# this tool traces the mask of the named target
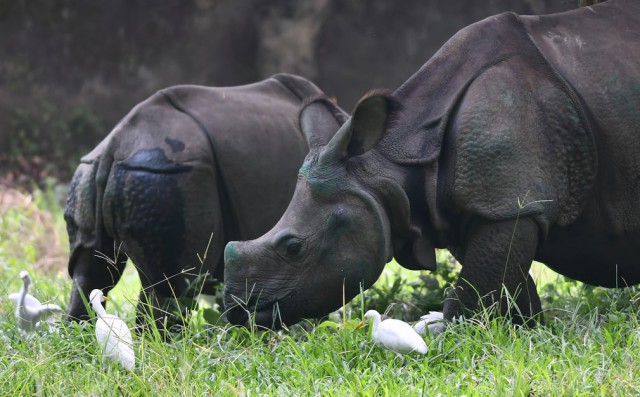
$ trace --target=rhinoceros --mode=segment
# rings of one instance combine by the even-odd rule
[[[346,300],[372,285],[392,258],[408,269],[435,269],[435,248],[448,248],[462,266],[458,282],[444,300],[444,319],[475,315],[481,308],[494,304],[512,321],[534,325],[542,320],[540,300],[529,271],[533,259],[544,263],[556,272],[586,283],[612,288],[640,283],[640,28],[640,1],[612,0],[594,6],[546,16],[496,15],[462,29],[397,90],[389,92],[374,91],[360,100],[347,122],[331,117],[335,105],[321,97],[309,102],[300,112],[299,126],[312,139],[289,207],[275,226],[263,236],[250,241],[228,243],[225,249],[225,303],[231,323],[246,324],[249,313],[257,325],[274,327],[329,313],[342,305],[344,287]]]
[[[254,238],[269,230],[286,209],[294,190],[297,172],[308,150],[308,145],[297,125],[298,112],[304,98],[322,94],[321,90],[310,81],[298,76],[278,74],[261,82],[235,87],[176,86],[161,90],[134,108],[95,149],[83,158],[72,180],[65,213],[70,243],[69,273],[73,283],[68,313],[72,319],[86,318],[87,312],[83,297],[96,287],[107,292],[118,282],[128,257],[136,266],[143,286],[138,307],[138,323],[144,324],[146,309],[152,306],[155,320],[162,320],[165,307],[176,298],[192,296],[190,286],[209,294],[211,283],[194,283],[195,277],[207,274],[212,281],[223,280],[222,251],[229,240]]]

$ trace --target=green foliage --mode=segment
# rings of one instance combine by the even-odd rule
[[[548,280],[538,280],[547,312],[547,326],[531,329],[514,327],[487,311],[471,321],[450,325],[442,335],[425,337],[429,350],[425,356],[410,355],[404,366],[393,354],[377,347],[370,341],[368,332],[353,330],[362,310],[393,303],[398,307],[415,299],[424,299],[415,313],[439,307],[427,306],[431,299],[439,306],[445,289],[456,275],[456,266],[444,251],[438,254],[439,268],[435,274],[404,271],[395,265],[373,288],[347,306],[347,321],[304,322],[279,332],[251,330],[217,323],[217,311],[214,304],[199,308],[182,332],[169,335],[166,342],[156,328],[133,337],[137,363],[132,373],[115,363],[102,361],[91,324],[49,323],[37,334],[25,339],[17,330],[12,305],[5,295],[20,288],[18,272],[23,269],[31,270],[34,283],[32,292],[37,298],[66,306],[71,282],[64,275],[46,276],[30,265],[21,250],[7,246],[22,244],[18,237],[7,243],[1,239],[0,309],[0,396],[63,395],[245,396],[249,395],[428,396],[604,396],[640,394],[638,358],[640,351],[637,289],[607,290],[593,288],[558,277]],[[109,313],[116,313],[133,327],[135,302],[140,286],[135,271],[129,266],[118,286],[110,293]],[[30,216],[15,211],[5,213],[0,228],[1,236],[19,236]],[[60,210],[52,206],[55,219],[61,218]],[[413,317],[413,312],[400,312]],[[432,283],[421,287],[420,282]]]
[[[10,131],[7,135],[8,151],[4,154],[0,154],[0,169],[4,173],[14,173],[21,178],[28,177],[37,182],[49,176],[64,180],[70,179],[71,174],[78,164],[80,157],[85,154],[102,138],[106,135],[106,131],[100,118],[90,109],[82,106],[68,110],[59,108],[55,103],[43,102],[37,106],[31,108],[37,110],[15,109],[10,116],[9,125]]]
[[[357,309],[364,305],[366,309],[375,309],[381,313],[385,312],[392,317],[407,320],[417,320],[420,316],[432,311],[441,311],[447,289],[455,283],[460,266],[449,252],[445,250],[439,250],[437,254],[437,270],[433,272],[409,272],[402,268],[395,262],[387,266],[386,273],[376,284],[359,296],[355,298],[351,306]]]
[[[27,270],[36,269],[46,273],[53,273],[56,269],[65,269],[68,252],[68,240],[66,232],[66,226],[61,215],[62,208],[55,189],[51,184],[46,190],[38,190],[31,194],[23,194],[17,191],[0,187],[0,270],[14,268],[20,264],[27,265]]]

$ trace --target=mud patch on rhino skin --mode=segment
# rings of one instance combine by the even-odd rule
[[[114,168],[115,189],[107,193],[111,196],[110,205],[112,217],[119,240],[123,242],[128,254],[149,280],[159,281],[180,271],[180,259],[185,247],[185,201],[179,184],[180,175],[177,171],[187,171],[192,168],[169,162],[160,149],[140,151],[126,163],[117,164]]]
[[[120,167],[129,170],[133,170],[146,171],[154,173],[178,173],[191,171],[192,167],[182,164],[176,163],[167,158],[163,150],[159,148],[154,149],[146,149],[137,151],[136,153],[124,162],[120,163]]]

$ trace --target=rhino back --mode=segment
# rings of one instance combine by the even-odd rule
[[[590,120],[595,139],[598,156],[598,176],[590,207],[592,212],[585,214],[606,225],[608,230],[615,234],[633,230],[640,231],[640,212],[635,201],[640,194],[640,185],[636,182],[640,176],[640,159],[637,155],[640,149],[640,74],[640,2],[624,0],[611,0],[592,7],[587,7],[571,12],[539,17],[526,17],[522,18],[543,55],[579,97]]]
[[[235,238],[254,238],[265,232],[274,224],[285,209],[293,193],[297,172],[308,149],[304,138],[297,128],[297,112],[303,95],[315,95],[321,91],[311,83],[305,85],[285,75],[245,86],[216,88],[189,86],[172,87],[161,92],[169,104],[193,122],[199,128],[197,159],[193,160],[215,166],[219,187],[226,203],[228,222],[234,225],[225,231]],[[282,84],[278,78],[285,80],[295,91]],[[188,159],[182,157],[181,163]]]
[[[84,237],[77,239],[79,244],[91,245],[95,230],[103,229],[116,240],[137,240],[130,235],[140,235],[144,229],[153,228],[173,246],[184,246],[184,241],[194,237],[185,235],[185,222],[196,222],[205,230],[212,230],[206,224],[215,222],[202,206],[186,205],[197,192],[203,192],[201,200],[221,200],[223,204],[224,240],[253,238],[267,231],[283,213],[293,193],[298,169],[308,149],[304,138],[297,128],[298,109],[303,98],[322,93],[311,81],[293,75],[279,74],[261,82],[234,87],[174,86],[158,92],[132,109],[100,144],[83,158],[74,181],[82,186],[67,205],[70,219],[74,216],[86,224]],[[95,196],[94,201],[81,200],[81,206],[75,198],[80,194]],[[158,225],[160,218],[170,223]]]
[[[596,121],[605,127],[612,126],[617,130],[623,132],[629,129],[630,125],[627,120],[640,120],[637,110],[640,101],[640,31],[637,27],[640,23],[640,2],[626,0],[611,0],[592,7],[586,7],[569,12],[540,16],[526,16],[520,17],[544,57],[579,95]]]

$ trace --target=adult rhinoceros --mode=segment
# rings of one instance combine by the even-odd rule
[[[249,242],[230,242],[225,248],[225,304],[231,308],[227,317],[234,323],[245,323],[248,312],[254,312],[257,325],[272,326],[324,315],[341,306],[343,282],[348,300],[372,284],[392,257],[409,269],[435,269],[434,248],[448,248],[463,265],[458,283],[444,303],[444,318],[473,313],[483,303],[501,302],[507,291],[520,308],[515,320],[540,319],[541,304],[529,271],[533,259],[541,261],[559,273],[587,283],[609,287],[640,283],[640,1],[612,0],[601,4],[555,15],[521,16],[511,13],[496,15],[463,29],[393,94],[372,93],[360,101],[346,124],[329,116],[335,107],[327,100],[311,101],[300,113],[300,127],[312,138],[311,149],[300,170],[293,199],[280,221],[266,235]]]
[[[303,98],[323,94],[312,82],[298,76],[279,74],[258,83],[236,87],[218,88],[195,86],[177,86],[162,90],[134,108],[94,150],[83,158],[73,178],[65,212],[71,248],[69,272],[74,282],[69,305],[69,316],[83,319],[87,314],[82,297],[96,287],[108,292],[118,281],[128,255],[137,267],[143,286],[138,309],[138,323],[143,321],[141,309],[151,303],[157,310],[154,314],[158,320],[167,301],[189,294],[189,275],[208,274],[219,281],[223,278],[222,250],[229,240],[254,238],[269,230],[283,213],[293,193],[297,172],[309,148],[297,125],[297,116]],[[199,282],[194,288],[203,288]]]

